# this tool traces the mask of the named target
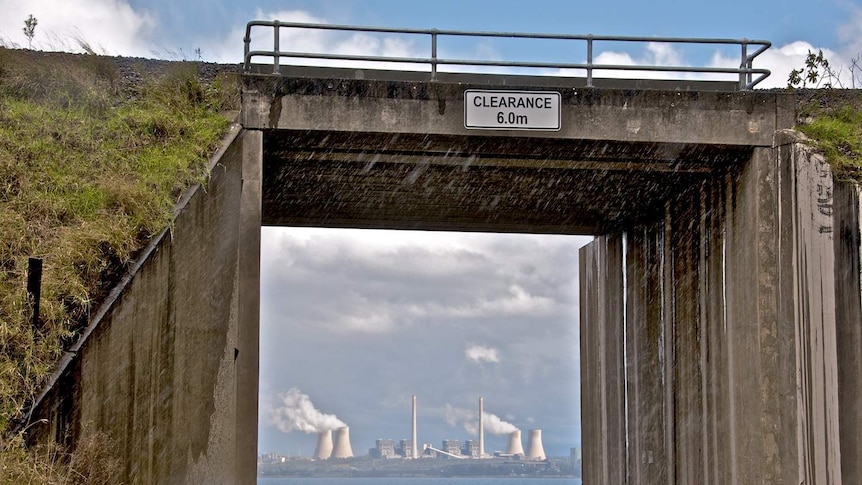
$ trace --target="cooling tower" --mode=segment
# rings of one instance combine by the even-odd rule
[[[332,452],[333,447],[332,434],[331,430],[318,432],[318,439],[314,455],[315,459],[328,459]]]
[[[529,459],[539,460],[543,460],[546,458],[542,442],[541,429],[534,429],[529,431],[527,451],[525,456]]]
[[[519,455],[524,456],[524,450],[522,445],[521,434],[521,430],[517,430],[509,433],[509,438],[508,445],[506,453],[512,455]],[[541,441],[539,445],[541,448]]]
[[[335,430],[335,435],[331,458],[349,458],[353,457],[352,450],[349,439],[349,427],[341,427]]]

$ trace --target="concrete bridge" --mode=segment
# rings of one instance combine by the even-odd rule
[[[260,226],[272,225],[596,235],[581,251],[580,279],[583,455],[584,483],[620,484],[759,483],[862,484],[862,292],[860,288],[860,188],[834,179],[827,164],[791,132],[796,114],[792,95],[738,89],[737,83],[603,80],[578,78],[432,73],[339,68],[251,66],[244,76],[241,122],[214,159],[206,190],[192,190],[182,202],[174,229],[153,242],[65,360],[34,411],[50,425],[33,427],[33,439],[48,437],[75,444],[95,428],[107,431],[118,442],[128,483],[253,483],[256,469]],[[471,92],[492,96],[505,90],[517,97],[554,96],[557,126],[532,129],[524,111],[499,111],[525,126],[469,128]]]

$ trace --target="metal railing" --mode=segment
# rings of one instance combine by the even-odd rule
[[[770,75],[770,70],[752,67],[754,59],[770,47],[771,42],[763,40],[708,38],[642,37],[552,34],[424,29],[405,29],[255,20],[247,24],[244,41],[244,71],[250,71],[253,58],[263,56],[273,58],[273,74],[280,74],[281,58],[399,63],[430,66],[430,80],[436,80],[439,66],[503,67],[509,68],[577,69],[586,71],[586,85],[592,88],[594,71],[627,71],[714,74],[737,74],[739,79],[738,88],[744,90],[750,90]],[[430,57],[405,57],[316,53],[280,50],[280,29],[305,29],[348,32],[366,32],[380,34],[406,34],[430,36]],[[442,37],[459,37],[560,40],[584,41],[586,45],[586,62],[580,63],[533,62],[440,58],[437,54],[438,40]],[[740,49],[739,68],[682,66],[595,64],[594,59],[594,42],[605,42],[722,45],[738,45]],[[258,27],[272,28],[273,33],[273,50],[251,50],[252,29]]]

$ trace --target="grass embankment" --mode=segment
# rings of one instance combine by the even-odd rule
[[[169,225],[177,198],[186,187],[205,178],[207,158],[214,152],[229,123],[219,113],[235,98],[236,84],[223,77],[210,84],[201,83],[196,63],[178,63],[162,75],[131,84],[120,73],[115,59],[95,56],[66,56],[62,62],[32,53],[0,49],[0,431],[5,431],[51,374],[65,346],[74,341],[99,303],[147,240]],[[17,438],[0,440],[0,483],[81,483],[82,477],[99,475],[86,469],[94,460],[57,459],[57,449],[27,455]],[[31,310],[26,291],[28,257],[44,259],[40,322],[35,329],[31,323]]]
[[[816,95],[801,104],[800,111],[801,124],[797,128],[810,138],[815,146],[822,150],[838,178],[852,180],[862,184],[862,92],[854,90],[826,89],[815,91]]]

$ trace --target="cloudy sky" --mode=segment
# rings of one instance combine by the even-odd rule
[[[588,238],[539,236],[264,228],[262,255],[262,345],[260,451],[310,455],[315,440],[284,406],[311,405],[351,426],[354,450],[363,454],[376,438],[408,438],[411,394],[419,396],[420,442],[437,443],[444,438],[471,439],[478,395],[486,398],[486,410],[523,429],[543,427],[547,452],[561,455],[580,442],[578,410],[577,307],[577,250]],[[849,85],[848,65],[862,52],[862,5],[852,0],[790,0],[701,2],[668,0],[615,2],[557,1],[516,1],[262,0],[245,2],[214,0],[0,0],[0,45],[28,46],[21,27],[30,13],[38,19],[33,45],[35,49],[80,51],[80,40],[105,54],[182,59],[240,63],[244,25],[252,19],[424,28],[645,36],[748,38],[770,40],[774,46],[754,65],[774,71],[763,87],[785,86],[789,70],[801,66],[808,50],[821,48]],[[598,47],[598,62],[733,66],[737,53],[715,49],[696,51],[654,43],[630,47],[615,44]],[[425,43],[414,38],[316,35],[286,35],[282,48],[393,55],[428,55]],[[490,59],[584,61],[580,46],[571,55],[565,46],[534,48],[522,44],[479,41],[443,45],[441,56]],[[505,440],[488,436],[489,449],[502,449]]]
[[[350,426],[354,452],[365,452],[377,438],[409,439],[412,394],[418,395],[420,443],[440,445],[441,439],[473,439],[479,395],[485,397],[485,410],[524,430],[543,427],[547,449],[564,454],[579,441],[577,372],[577,248],[589,239],[584,237],[474,234],[265,228],[263,234],[261,387],[262,417],[290,415],[280,398],[294,387],[308,396],[320,412],[334,415]],[[260,429],[261,450],[311,454],[316,437],[301,433],[302,427],[262,418]],[[487,436],[490,450],[505,448],[505,439]]]
[[[80,38],[103,53],[179,59],[195,59],[198,48],[203,59],[219,62],[240,62],[244,24],[251,19],[260,19],[400,27],[587,34],[767,39],[775,46],[755,64],[775,73],[762,87],[785,86],[789,70],[801,66],[808,49],[823,49],[834,66],[847,66],[862,50],[862,7],[858,0],[777,0],[704,2],[673,0],[595,2],[563,0],[521,2],[510,0],[436,0],[432,2],[385,0],[263,0],[249,1],[199,0],[0,0],[0,42],[9,45],[28,45],[22,30],[24,19],[31,13],[38,19],[34,48],[74,50]],[[600,61],[670,64],[733,65],[737,53],[713,49],[705,53],[653,45],[640,45],[630,49],[618,44],[597,46]],[[531,60],[537,56],[555,54],[558,60],[581,62],[586,54],[577,46],[573,60],[564,46],[522,50],[516,44],[476,42],[443,46],[443,53],[468,57]],[[427,55],[425,43],[421,40],[356,37],[307,36],[300,41],[305,46],[321,42],[332,51],[394,54],[415,53]],[[850,82],[845,68],[845,82]]]

